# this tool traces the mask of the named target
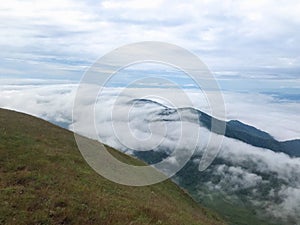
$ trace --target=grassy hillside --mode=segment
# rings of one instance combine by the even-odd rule
[[[119,185],[111,182],[100,176],[91,169],[84,160],[78,150],[72,133],[42,120],[23,114],[11,111],[0,109],[0,224],[104,224],[137,225],[150,224],[176,224],[180,225],[205,224],[215,225],[224,224],[218,216],[210,211],[199,206],[186,194],[172,182],[168,180],[160,184],[144,187],[132,187]],[[110,148],[111,152],[123,161],[133,164],[141,164],[141,162]]]

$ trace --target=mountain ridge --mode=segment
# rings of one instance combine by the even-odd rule
[[[225,218],[233,225],[253,225],[262,224],[266,225],[297,224],[299,216],[292,213],[299,209],[297,207],[290,211],[285,211],[283,217],[278,216],[279,212],[275,210],[270,212],[269,207],[275,207],[288,200],[283,194],[287,187],[293,187],[298,185],[297,176],[298,169],[288,172],[284,170],[290,171],[288,164],[281,168],[282,173],[277,170],[277,166],[272,168],[273,163],[273,159],[263,157],[264,151],[267,157],[268,155],[277,159],[287,160],[292,164],[298,162],[299,147],[299,140],[293,140],[282,142],[277,142],[270,134],[236,120],[226,121],[226,127],[225,136],[228,138],[223,142],[225,146],[207,169],[203,171],[199,171],[199,163],[202,157],[202,152],[194,154],[186,164],[172,179],[182,187],[187,190],[196,201],[216,211]],[[158,114],[149,114],[155,120],[151,122],[161,121],[176,122],[180,121],[196,123],[210,131],[211,121],[211,116],[196,109],[186,108],[173,109],[164,106],[163,109],[155,108]],[[134,155],[150,164],[154,164],[166,159],[170,155],[168,149],[158,148],[156,150],[137,152],[133,152]],[[152,100],[148,101],[143,100],[141,104],[149,103],[154,104]],[[290,154],[283,154],[281,145],[285,145],[284,150]],[[256,149],[253,147],[260,147],[263,149]],[[274,162],[279,166],[281,162]],[[215,134],[219,131],[215,129]],[[274,150],[269,149],[264,147],[269,147]],[[298,168],[295,164],[295,169]]]
[[[147,103],[159,105],[164,108],[157,114],[165,117],[173,115],[179,112],[188,112],[194,115],[199,115],[196,119],[191,115],[192,120],[186,119],[188,116],[180,117],[190,122],[195,123],[199,122],[207,129],[217,134],[222,134],[226,137],[235,139],[251,145],[257,147],[266,148],[271,150],[275,152],[282,152],[292,157],[300,157],[300,139],[289,140],[285,141],[278,141],[272,136],[270,134],[255,127],[244,123],[238,120],[222,121],[211,116],[199,110],[192,107],[185,107],[176,109],[167,106],[163,104],[150,99],[135,99],[131,102],[136,103],[147,104]],[[217,123],[226,123],[226,129],[224,134],[221,130],[218,130],[218,125],[217,128],[212,129],[212,119]],[[175,119],[170,119],[162,118],[162,120],[167,121],[179,121]]]

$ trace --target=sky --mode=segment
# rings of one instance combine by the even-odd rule
[[[11,0],[0,4],[1,33],[0,42],[1,49],[0,58],[0,77],[20,77],[79,80],[85,70],[102,55],[120,46],[134,42],[147,41],[159,41],[171,43],[185,48],[198,56],[213,72],[226,79],[234,77],[268,79],[298,79],[299,63],[300,19],[299,15],[300,2],[296,0],[286,1],[260,0],[230,1],[207,0],[197,1],[164,1],[160,0],[144,1],[103,1],[89,0],[85,1],[65,0],[38,1],[33,0]]]
[[[102,56],[123,45],[143,41],[159,41],[177,45],[186,49],[200,58],[215,76],[223,94],[228,119],[237,119],[267,131],[280,140],[299,138],[299,130],[295,121],[299,121],[300,81],[299,69],[300,61],[299,50],[300,32],[298,28],[300,24],[298,13],[300,9],[300,2],[296,0],[286,1],[261,0],[257,1],[221,1],[213,0],[191,1],[164,1],[160,0],[146,1],[101,1],[89,0],[85,1],[65,0],[38,1],[32,0],[21,1],[11,0],[1,4],[0,9],[0,44],[1,48],[0,57],[1,107],[16,109],[57,122],[69,123],[71,119],[72,103],[64,104],[59,100],[64,99],[72,102],[77,84],[88,69]],[[158,67],[150,67],[142,64],[128,67],[116,74],[109,85],[116,88],[141,77],[154,76],[165,79],[169,79],[186,89],[194,88],[192,80],[174,68]],[[194,100],[199,99],[195,106],[204,111],[208,109],[201,104],[201,96],[192,93]],[[159,87],[159,83],[153,82],[142,87]],[[43,109],[48,104],[49,113]],[[51,94],[49,98],[46,93]]]

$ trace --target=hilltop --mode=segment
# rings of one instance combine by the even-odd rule
[[[143,187],[133,187],[116,184],[100,176],[88,166],[78,150],[74,138],[73,133],[50,123],[28,115],[8,110],[0,109],[0,224],[121,224],[141,225],[145,224],[212,225],[225,224],[219,216],[213,212],[196,204],[186,193],[170,180],[155,185]],[[144,163],[116,150],[108,147],[110,152],[123,161],[132,164],[142,164]]]

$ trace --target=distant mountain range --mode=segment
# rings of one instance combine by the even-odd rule
[[[284,202],[282,195],[289,188],[296,191],[299,184],[299,172],[296,165],[291,173],[281,176],[276,172],[269,170],[269,165],[262,161],[259,155],[254,158],[248,158],[243,154],[245,143],[240,147],[240,160],[233,161],[218,155],[207,170],[201,171],[198,170],[198,163],[202,156],[198,154],[194,155],[189,161],[172,179],[183,188],[187,190],[196,201],[216,211],[229,221],[233,225],[255,225],[259,224],[270,225],[279,225],[283,224],[290,225],[298,224],[299,216],[292,214],[286,218],[279,216],[279,212],[269,213],[273,206],[275,208]],[[300,140],[293,140],[281,142],[274,138],[268,133],[236,120],[226,122],[225,136],[229,139],[235,140],[246,143],[251,146],[263,148],[260,150],[268,149],[274,152],[274,154],[283,153],[296,160],[300,157]],[[146,99],[137,99],[132,101],[140,107],[151,104],[158,109],[154,116],[155,120],[171,122],[182,121],[187,121],[191,123],[196,123],[210,131],[218,134],[221,133],[218,129],[211,130],[212,119],[217,123],[221,121],[211,117],[211,116],[194,108],[184,108],[174,109],[152,100]],[[169,157],[168,150],[160,148],[156,150],[146,151],[134,151],[134,155],[138,158],[150,164],[155,164]],[[232,147],[239,146],[239,142],[232,142]],[[258,183],[252,182],[250,178],[258,178]],[[286,164],[287,169],[292,165]],[[295,208],[294,211],[298,212],[299,208]],[[274,161],[271,157],[270,161]],[[259,169],[260,165],[263,169]]]
[[[271,150],[275,152],[281,152],[286,154],[292,157],[300,157],[300,140],[292,140],[280,142],[266,132],[252,126],[243,123],[237,120],[231,120],[226,123],[226,130],[224,136],[238,140],[256,147],[266,148]],[[179,113],[184,116],[181,117],[182,121],[188,121],[194,123],[200,123],[200,125],[215,133],[219,134],[222,132],[217,129],[212,129],[212,120],[215,120],[216,124],[223,122],[197,109],[190,107],[175,109],[149,99],[136,99],[132,101],[137,104],[154,104],[161,107],[161,111],[157,113],[161,116],[161,121],[178,121],[178,117],[174,116],[174,115]],[[195,116],[188,116],[190,115],[198,115],[198,120],[195,120]]]

